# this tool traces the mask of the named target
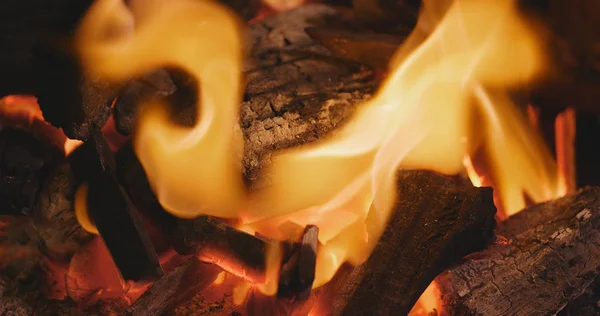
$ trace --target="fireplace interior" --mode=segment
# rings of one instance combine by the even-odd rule
[[[600,127],[600,77],[597,48],[600,6],[591,1],[399,0],[130,0],[7,0],[0,15],[0,65],[4,73],[0,85],[0,315],[571,315],[600,315],[600,167],[598,150]]]

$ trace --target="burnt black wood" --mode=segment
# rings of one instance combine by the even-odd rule
[[[119,183],[116,173],[116,167],[114,155],[111,151],[105,138],[100,130],[92,130],[90,139],[72,153],[69,157],[69,161],[76,179],[80,183],[88,183],[88,196],[87,203],[89,216],[94,222],[100,235],[103,239],[124,279],[129,280],[152,280],[160,277],[163,273],[155,250],[135,207]]]
[[[138,159],[131,142],[129,142],[121,148],[116,155],[117,173],[120,182],[126,189],[131,199],[137,207],[155,227],[159,228],[165,235],[170,236],[174,230],[178,219],[174,216],[164,210],[153,191],[149,183],[145,172],[141,163]]]
[[[332,315],[406,315],[426,288],[437,275],[469,253],[483,250],[493,239],[494,217],[496,209],[493,203],[492,188],[458,187],[449,179],[429,171],[421,170],[399,172],[397,202],[389,222],[371,255],[365,263],[353,269],[347,277],[340,277],[338,281],[332,281],[334,296]]]
[[[309,298],[315,276],[316,259],[318,246],[318,234],[319,230],[317,226],[313,225],[308,225],[304,230],[299,242],[293,244],[291,254],[285,259],[281,266],[277,297],[291,301],[304,301]]]
[[[244,277],[248,278],[251,282],[260,283],[264,281],[266,268],[266,254],[270,241],[254,236],[232,227],[218,219],[208,216],[201,216],[192,220],[179,220],[173,238],[174,249],[181,254],[197,254],[202,260],[220,265],[224,270],[239,275],[244,270]]]
[[[600,266],[600,247],[598,247],[598,230],[600,226],[600,187],[587,187],[573,194],[554,200],[532,206],[510,217],[499,225],[496,234],[504,237],[505,242],[496,243],[445,271],[437,280],[443,310],[455,315],[597,315],[599,309],[597,303],[600,298],[600,293],[598,285]]]

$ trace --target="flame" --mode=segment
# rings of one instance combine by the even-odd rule
[[[164,208],[178,217],[191,218],[202,214],[241,219],[241,229],[274,238],[287,239],[294,237],[294,226],[317,225],[320,231],[315,287],[326,284],[345,261],[358,265],[367,258],[383,231],[395,203],[395,171],[399,168],[426,168],[449,174],[460,173],[476,150],[484,150],[504,208],[511,214],[525,206],[525,194],[536,202],[562,195],[564,189],[557,177],[556,166],[538,134],[510,100],[506,88],[525,82],[542,71],[543,58],[532,31],[518,15],[513,1],[459,0],[452,4],[429,36],[421,41],[408,41],[395,57],[388,77],[373,98],[361,106],[353,119],[333,136],[318,143],[278,153],[265,177],[265,184],[259,192],[245,192],[241,176],[240,134],[236,133],[241,89],[241,54],[240,25],[232,13],[216,2],[205,0],[133,1],[136,33],[114,32],[116,25],[130,13],[120,0],[98,0],[83,21],[77,39],[82,59],[88,70],[114,81],[121,81],[163,65],[179,66],[196,77],[201,95],[196,108],[202,116],[193,128],[180,127],[169,121],[163,106],[154,103],[142,115],[135,136],[135,148],[156,194]],[[426,7],[435,8],[445,6],[435,1],[425,1]],[[239,293],[246,293],[246,286],[240,286]],[[264,291],[275,293],[266,285]]]
[[[121,0],[102,0],[96,2],[90,9],[80,28],[78,37],[80,52],[85,64],[90,70],[111,80],[120,81],[142,74],[149,69],[165,65],[178,66],[198,78],[198,91],[202,91],[197,109],[202,116],[193,129],[180,127],[169,121],[163,106],[155,105],[143,114],[134,141],[136,152],[160,201],[165,208],[179,217],[190,218],[202,213],[224,217],[236,217],[244,195],[239,158],[232,154],[241,143],[241,135],[234,133],[241,95],[241,42],[239,38],[239,24],[232,14],[222,6],[210,1],[179,0],[175,1],[143,1],[143,6],[136,5],[137,1],[131,1],[139,16],[135,34],[124,32],[114,32],[112,37],[105,36],[106,30],[115,28],[116,17],[126,16],[130,13]]]

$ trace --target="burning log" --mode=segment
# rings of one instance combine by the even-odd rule
[[[149,183],[145,172],[135,153],[132,142],[127,142],[117,153],[115,158],[118,172],[117,173],[120,182],[127,190],[131,199],[140,211],[144,213],[150,222],[168,236],[171,236],[175,230],[178,219],[164,210],[153,191]]]
[[[337,11],[323,5],[306,5],[299,8],[278,14],[267,18],[250,26],[251,56],[247,61],[245,68],[247,83],[244,101],[241,106],[241,125],[244,136],[244,153],[243,160],[244,174],[249,182],[256,180],[262,167],[269,162],[271,153],[276,150],[292,147],[319,139],[341,125],[354,112],[354,106],[370,97],[370,93],[377,84],[371,71],[363,69],[355,63],[345,61],[335,57],[324,47],[316,42],[307,34],[301,30],[326,23],[327,19],[336,17]]]
[[[284,261],[281,267],[278,288],[277,297],[284,298],[293,302],[300,301],[306,301],[310,295],[315,276],[315,271],[318,242],[318,226],[310,225],[305,228],[299,243],[293,244],[290,253]]]
[[[204,261],[214,263],[230,273],[246,278],[254,283],[261,283],[265,282],[266,254],[269,241],[264,240],[236,229],[216,219],[206,216],[202,216],[192,220],[180,220],[173,238],[174,249],[181,254],[196,254]]]
[[[284,300],[270,307],[276,311],[287,310],[304,310],[311,309],[325,315],[400,314],[406,314],[423,291],[436,275],[471,252],[484,249],[493,238],[493,233],[495,208],[493,204],[491,188],[458,187],[449,179],[428,171],[400,171],[398,193],[401,198],[397,202],[393,217],[370,259],[364,264],[353,270],[342,268],[330,283],[311,293],[311,298],[305,301],[298,299],[291,302],[291,306],[283,307],[290,301]],[[228,299],[215,305],[214,314],[233,311],[243,312],[243,307],[237,307]],[[314,244],[313,233],[309,227],[304,235],[303,244]],[[182,315],[194,314],[193,307],[181,308]],[[279,278],[286,278],[285,263]],[[248,309],[254,308],[249,303]],[[200,292],[199,296],[207,295]],[[309,304],[308,308],[302,304]]]
[[[328,301],[335,298],[333,306],[329,304],[333,315],[397,314],[402,315],[407,314],[424,290],[438,274],[470,253],[484,249],[493,240],[494,217],[496,210],[490,188],[459,188],[450,180],[430,171],[400,171],[398,179],[398,200],[393,214],[388,225],[373,252],[367,261],[347,275],[339,274],[322,300]]]
[[[599,201],[600,189],[596,187],[591,187],[557,200],[533,206],[511,217],[502,223],[496,233],[506,238],[507,242],[497,243],[482,252],[471,255],[466,261],[444,272],[437,280],[443,303],[442,309],[450,314],[454,311],[458,311],[462,314],[511,314],[546,315],[559,313],[562,309],[573,310],[589,308],[597,309],[597,302],[600,297],[593,287],[597,280],[600,267],[600,249],[598,245],[598,235],[600,211]],[[578,301],[592,303],[587,306],[576,306]]]
[[[131,306],[127,310],[125,314],[133,316],[155,316],[167,314],[178,305],[189,300],[196,294],[213,283],[221,269],[215,265],[200,262],[196,257],[192,257],[186,263],[163,276],[152,284],[144,294]]]
[[[120,185],[116,173],[116,166],[114,155],[110,150],[105,138],[99,130],[94,130],[90,139],[68,157],[75,177],[79,183],[87,183],[89,189],[87,199],[87,209],[89,216],[97,228],[112,256],[124,279],[129,280],[149,280],[154,279],[162,275],[162,270],[155,250],[134,206]]]

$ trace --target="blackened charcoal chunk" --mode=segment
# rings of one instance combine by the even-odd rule
[[[39,72],[36,79],[36,96],[45,119],[53,125],[63,129],[68,138],[84,140],[88,138],[90,129],[94,127],[102,127],[107,121],[110,115],[110,108],[118,90],[117,86],[97,78],[86,76],[75,57],[70,53],[50,45],[39,44],[34,51],[37,68]]]
[[[124,135],[129,135],[135,130],[136,122],[136,117],[139,111],[139,105],[148,100],[164,98],[174,93],[177,89],[167,70],[160,69],[130,82],[122,88],[115,102],[114,111],[116,127],[119,132]]]
[[[48,169],[61,155],[59,151],[53,147],[36,138],[24,131],[9,129],[0,130],[0,214],[20,215],[29,213],[33,206],[41,183],[44,179]]]

